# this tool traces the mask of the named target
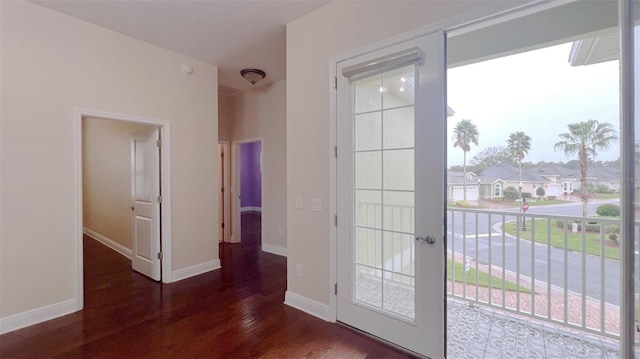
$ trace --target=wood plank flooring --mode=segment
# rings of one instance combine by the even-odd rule
[[[0,336],[0,358],[32,357],[151,358],[314,358],[322,357],[341,358],[399,358],[408,356],[391,347],[336,324],[328,323],[283,304],[286,287],[286,258],[262,252],[260,248],[260,213],[247,213],[242,216],[243,236],[241,244],[220,244],[221,269],[172,284],[156,283],[133,271],[129,260],[88,237],[84,238],[85,307],[82,311]]]

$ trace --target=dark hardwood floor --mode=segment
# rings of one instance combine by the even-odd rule
[[[90,238],[84,238],[85,307],[82,311],[0,336],[0,358],[29,357],[82,357],[129,358],[133,357],[172,358],[302,358],[328,357],[335,358],[390,358],[407,357],[404,353],[339,325],[326,322],[283,304],[286,287],[286,258],[260,251],[260,213],[243,214],[243,236],[241,244],[220,244],[221,269],[171,284],[156,283],[133,271],[129,260]]]

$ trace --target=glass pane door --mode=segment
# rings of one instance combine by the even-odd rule
[[[353,205],[354,210],[353,245],[354,300],[373,309],[413,321],[415,317],[414,208],[414,139],[413,132],[415,88],[415,65],[405,67],[355,82],[353,88],[355,103],[353,116],[355,140],[353,155],[355,174]]]
[[[337,247],[338,267],[338,320],[423,355],[434,357],[444,357],[444,158],[446,114],[444,100],[444,34],[440,32],[347,61],[339,66],[338,71],[361,64],[380,63],[387,60],[398,62],[399,53],[422,53],[422,59],[384,67],[381,71],[356,78],[341,77],[338,81],[338,224],[338,243]]]

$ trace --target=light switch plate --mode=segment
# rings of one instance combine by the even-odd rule
[[[311,210],[314,212],[321,212],[322,210],[322,200],[318,198],[313,198],[311,204]]]

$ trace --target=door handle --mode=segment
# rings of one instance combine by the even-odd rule
[[[130,206],[129,208],[132,212],[133,210],[134,212],[135,208],[134,206]]]
[[[435,236],[431,235],[427,235],[426,237],[416,237],[416,241],[423,241],[431,245],[434,245],[436,241],[436,240]]]

